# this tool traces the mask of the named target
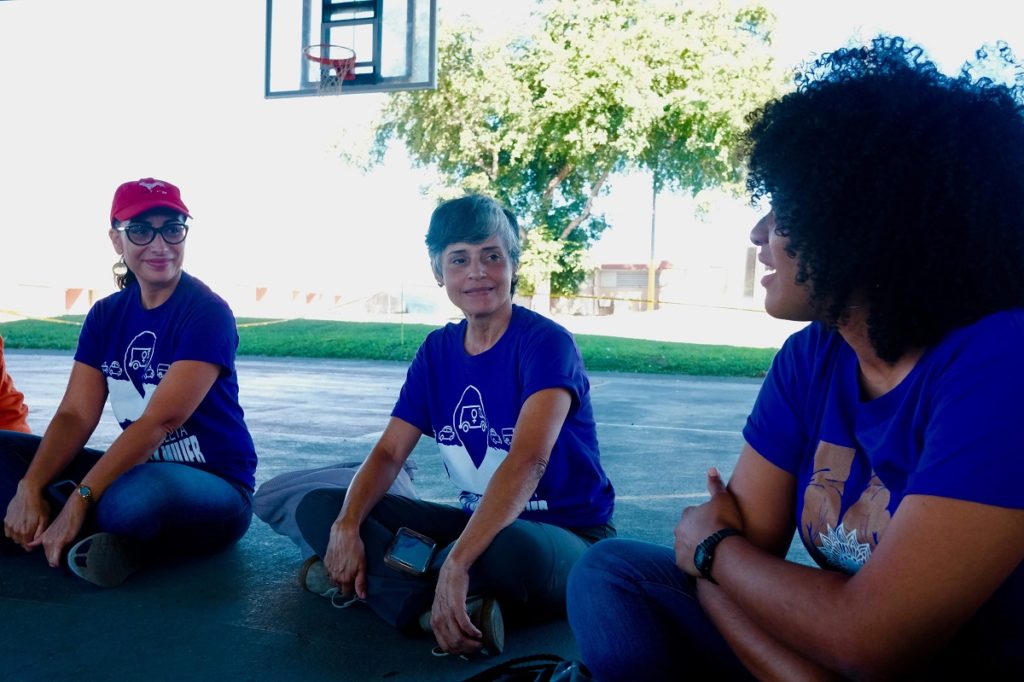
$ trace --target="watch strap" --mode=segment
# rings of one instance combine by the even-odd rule
[[[718,544],[723,540],[728,537],[741,534],[738,530],[731,528],[724,528],[717,531],[706,538],[698,545],[698,550],[697,554],[703,554],[702,559],[699,563],[695,561],[696,568],[700,572],[701,576],[713,584],[718,584],[711,575],[711,571],[714,559],[714,554]]]

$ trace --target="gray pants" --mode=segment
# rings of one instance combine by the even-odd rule
[[[431,609],[438,570],[470,518],[463,510],[447,505],[386,494],[361,525],[360,534],[365,546],[367,567],[367,604],[385,621],[402,631],[414,630],[419,615]],[[520,519],[501,531],[470,570],[469,595],[495,596],[509,618],[548,619],[564,615],[567,579],[570,569],[589,546],[598,540],[615,536],[612,525],[573,529]],[[341,508],[346,491],[321,489],[306,494],[296,509],[296,520],[304,539],[322,558],[326,551],[331,527]],[[398,530],[402,525],[434,539],[439,549],[426,575],[415,576],[392,569],[384,564],[384,556]]]

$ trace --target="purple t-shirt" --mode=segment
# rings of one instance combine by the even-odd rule
[[[926,351],[906,378],[887,394],[866,402],[860,399],[857,356],[838,333],[817,322],[790,337],[776,356],[743,432],[747,442],[760,454],[796,478],[795,517],[802,542],[819,565],[853,574],[869,559],[906,494],[938,496],[1015,509],[1024,508],[1024,458],[1019,427],[1024,414],[1024,309],[996,313],[948,334],[940,343]],[[1019,566],[976,616],[970,627],[984,634],[985,645],[1015,655],[1005,646],[1024,637],[1024,565]],[[936,556],[935,561],[970,561],[972,557]]]
[[[147,311],[141,304],[139,286],[134,284],[99,301],[90,309],[80,335],[75,360],[96,368],[105,374],[111,406],[122,428],[126,428],[142,414],[158,385],[172,364],[179,360],[201,361],[220,366],[220,375],[194,412],[181,427],[169,434],[149,460],[186,463],[253,489],[257,455],[239,403],[235,361],[238,338],[234,317],[228,305],[198,279],[182,272],[180,281],[169,299],[156,308]]]
[[[435,439],[449,477],[460,491],[460,502],[468,514],[475,510],[495,470],[506,459],[522,405],[532,394],[548,388],[565,388],[573,398],[571,408],[552,450],[546,471],[520,518],[570,527],[605,525],[611,518],[615,491],[601,465],[587,375],[572,334],[551,320],[515,305],[507,331],[492,348],[474,357],[464,350],[465,321],[433,331],[422,344],[410,368],[392,415],[413,425]]]

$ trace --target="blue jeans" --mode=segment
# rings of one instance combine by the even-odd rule
[[[239,540],[249,527],[252,514],[252,493],[243,486],[197,468],[174,462],[146,462],[130,469],[111,484],[90,512],[83,533],[108,532],[137,542],[149,556],[209,553]],[[4,514],[41,441],[39,436],[0,430],[0,511]],[[104,453],[85,447],[56,478],[54,483],[66,480],[80,482]],[[64,499],[55,486],[49,486],[47,494],[54,516],[61,509]]]
[[[367,604],[385,621],[402,631],[414,629],[419,615],[431,608],[438,571],[471,517],[457,507],[388,494],[378,502],[360,528],[366,554],[368,581]],[[563,616],[565,612],[565,591],[570,568],[596,539],[615,534],[611,525],[572,530],[549,524],[519,519],[501,531],[470,569],[469,595],[490,595],[498,599],[504,612],[512,618],[539,620]],[[306,493],[296,509],[296,521],[305,540],[322,558],[328,545],[331,527],[341,509],[346,490],[319,489]],[[397,530],[404,525],[433,539],[439,547],[427,575],[413,576],[388,567],[384,562],[384,556]]]
[[[578,561],[570,574],[567,599],[569,621],[578,643],[583,661],[599,681],[681,679],[691,676],[696,679],[706,672],[715,672],[715,679],[752,679],[697,602],[695,580],[677,568],[672,548],[634,540],[610,539],[596,544]]]

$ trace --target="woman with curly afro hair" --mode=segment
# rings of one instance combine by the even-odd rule
[[[600,680],[678,678],[681,670],[716,671],[731,678],[947,678],[968,671],[976,678],[1024,679],[1024,444],[1019,428],[1024,418],[1024,109],[1021,89],[974,78],[966,67],[958,77],[947,76],[899,38],[880,37],[870,47],[844,49],[823,56],[804,72],[795,91],[762,107],[750,117],[748,185],[755,199],[768,198],[772,208],[750,234],[765,267],[766,310],[775,317],[812,323],[787,341],[774,360],[743,431],[746,443],[727,486],[714,468],[708,474],[709,503],[686,508],[675,530],[675,549],[627,540],[598,542],[576,565],[569,581],[569,614],[585,662]],[[795,531],[819,569],[785,559]],[[998,54],[1012,67],[1012,53]]]

